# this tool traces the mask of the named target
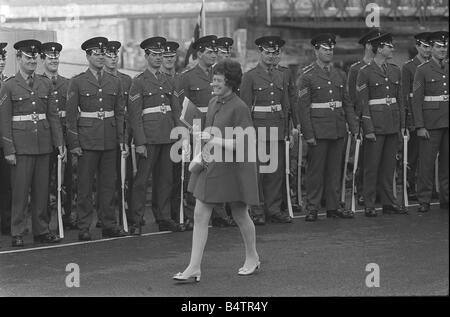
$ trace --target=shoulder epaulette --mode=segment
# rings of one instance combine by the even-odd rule
[[[372,64],[370,63],[368,64],[367,64],[361,67],[361,70],[364,69],[370,65]]]
[[[72,78],[76,78],[86,73],[84,72],[81,73],[73,76]]]
[[[195,65],[194,67],[189,68],[182,71],[181,73],[184,74],[194,70],[195,69]]]
[[[403,64],[405,65],[409,64],[413,62],[413,59],[411,59],[407,61]]]
[[[118,78],[119,78],[119,76],[115,74],[104,71],[104,74],[107,74],[113,77]]]
[[[362,62],[360,61],[358,61],[354,63],[349,67],[353,67],[356,66]]]
[[[431,61],[426,61],[422,63],[417,66],[418,68],[424,65],[425,65]]]
[[[288,67],[280,65],[278,65],[278,69],[279,68],[283,70],[290,69]]]
[[[12,76],[5,79],[4,82],[6,82],[16,77],[14,76],[16,75],[12,75]]]
[[[392,65],[398,68],[401,68],[396,64],[391,62],[387,62],[390,64],[388,65]]]

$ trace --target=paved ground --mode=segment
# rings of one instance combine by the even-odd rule
[[[317,223],[306,223],[303,216],[298,214],[293,224],[272,224],[257,228],[257,247],[262,261],[261,270],[254,276],[242,277],[237,275],[237,270],[243,263],[243,244],[237,228],[211,228],[208,243],[205,251],[201,283],[195,284],[177,284],[170,279],[173,274],[184,269],[189,260],[192,232],[174,233],[150,233],[140,237],[130,237],[85,243],[76,243],[76,232],[71,231],[65,241],[66,245],[48,249],[27,249],[13,254],[8,246],[11,241],[3,236],[0,252],[0,296],[183,296],[370,296],[403,295],[449,295],[449,233],[448,210],[440,210],[438,206],[434,206],[429,214],[418,214],[413,207],[409,215],[380,216],[376,218],[365,218],[361,212],[352,220],[332,220],[321,217]],[[78,263],[80,270],[80,288],[66,288],[67,263]],[[365,270],[367,263],[377,263],[380,270],[380,288],[368,288],[365,283],[368,274]]]

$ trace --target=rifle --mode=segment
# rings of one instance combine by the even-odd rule
[[[302,191],[301,187],[302,183],[301,175],[302,171],[301,169],[302,165],[302,159],[303,155],[302,146],[303,148],[302,141],[302,135],[299,128],[298,145],[298,154],[297,169],[298,167],[297,174],[297,202],[300,208],[300,211],[303,210],[302,195]]]
[[[179,214],[180,220],[180,224],[183,224],[184,222],[184,172],[187,152],[186,154],[185,150],[185,144],[189,145],[189,141],[185,140],[187,141],[183,142],[182,149],[181,168],[181,189],[180,193],[181,197],[180,204],[180,216]]]
[[[438,152],[436,157],[435,164],[435,187],[436,193],[440,193],[439,174],[439,152]]]
[[[408,136],[406,132],[403,136],[403,207],[407,208],[409,204],[408,200],[407,185],[407,177],[408,157]],[[406,128],[405,131],[407,131]]]
[[[137,173],[137,168],[136,155],[136,151],[134,141],[134,139],[132,139],[131,144],[131,155],[132,161],[133,177],[135,177]]]
[[[348,166],[350,152],[351,144],[352,139],[350,131],[348,131],[348,135],[346,148],[345,157],[344,168],[342,180],[341,191],[341,204],[344,208],[345,206],[345,191],[346,177]]]
[[[128,233],[128,227],[126,214],[125,209],[125,188],[126,168],[126,159],[125,155],[126,151],[123,149],[121,149],[121,178],[122,208],[122,216],[124,231]]]
[[[287,202],[289,214],[290,217],[293,218],[293,213],[291,200],[290,193],[289,177],[290,173],[289,160],[290,160],[289,155],[289,151],[290,143],[289,139],[286,139],[285,144],[285,155],[286,167],[285,171],[286,177],[286,186]]]
[[[59,236],[60,238],[64,238],[64,233],[62,217],[62,213],[61,194],[62,174],[62,167],[63,163],[62,162],[62,155],[58,155],[57,158],[58,159],[57,164],[57,208],[58,218]]]

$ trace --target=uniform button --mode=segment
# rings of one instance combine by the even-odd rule
[[[164,95],[161,95],[161,98],[164,98]]]
[[[100,103],[102,100],[102,98],[99,98]]]
[[[58,101],[60,100],[55,100],[56,103],[60,102]]]
[[[19,101],[23,100],[21,99],[23,98],[19,97]]]
[[[271,101],[271,104],[274,104],[274,101]]]
[[[447,91],[444,91],[444,94],[447,94]]]
[[[445,74],[444,76],[443,74],[443,78],[446,78]]]
[[[32,95],[34,95],[34,92],[29,93]]]
[[[388,81],[388,78],[385,78],[385,81]]]
[[[164,87],[160,87],[160,90],[164,89],[162,88]]]
[[[443,82],[443,86],[446,86],[448,84],[444,83]]]
[[[385,88],[389,90],[389,86],[385,86],[387,87]]]
[[[37,103],[33,101],[32,104],[33,105],[35,105]]]
[[[103,111],[103,108],[100,108],[100,111]]]
[[[102,89],[100,87],[99,92],[102,92]]]
[[[273,83],[270,83],[270,86],[273,86]]]
[[[58,94],[58,91],[55,91],[54,94]]]
[[[90,96],[89,92],[88,94],[87,92],[86,96]]]
[[[271,95],[275,94],[273,93],[275,92],[270,92]]]
[[[335,101],[333,100],[335,99],[331,99],[331,102]]]
[[[328,81],[328,84],[331,85],[331,81]]]
[[[329,90],[330,95],[333,91],[331,90]]]

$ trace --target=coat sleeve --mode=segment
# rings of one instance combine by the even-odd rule
[[[132,84],[130,88],[128,108],[129,112],[129,121],[132,133],[134,139],[134,143],[136,146],[145,145],[146,143],[146,137],[144,132],[142,115],[143,105],[143,91],[141,82],[139,78],[133,78]]]
[[[0,124],[2,139],[4,155],[6,156],[16,153],[12,135],[12,124],[11,126],[12,118],[12,112],[11,93],[9,89],[5,83],[0,90]]]
[[[366,70],[364,68],[359,71],[357,76],[356,95],[356,101],[357,99],[359,109],[361,109],[362,117],[363,131],[364,135],[375,132],[374,126],[372,120],[369,105],[369,82]]]
[[[116,124],[117,138],[117,142],[118,144],[122,143],[126,144],[127,142],[128,141],[124,138],[126,134],[124,130],[125,126],[124,124],[125,116],[125,100],[123,91],[123,87],[119,78],[117,80],[118,98],[116,99],[116,103],[114,108]]]
[[[352,134],[356,134],[358,129],[357,128],[357,115],[356,117],[354,106],[349,96],[348,91],[347,89],[343,89],[343,105],[347,123],[350,131]],[[347,87],[347,82],[346,76],[342,76],[343,78],[344,83],[344,87]]]
[[[358,117],[360,116],[360,114],[361,110],[359,109],[357,105],[356,94],[356,87],[357,73],[357,69],[354,65],[353,67],[351,67],[349,71],[348,76],[346,87],[347,92],[353,106]]]
[[[49,81],[48,86],[48,93],[49,99],[48,97],[47,117],[49,122],[53,144],[56,147],[64,145],[64,139],[62,130],[61,121],[59,117],[58,108],[56,101],[56,98],[53,91],[51,83]]]
[[[401,90],[405,109],[406,123],[407,127],[413,126],[413,121],[412,110],[411,99],[409,95],[412,90],[411,84],[414,74],[412,74],[411,70],[408,66],[408,64],[405,64],[402,69],[401,72]]]
[[[425,74],[419,67],[416,71],[414,78],[413,86],[412,109],[413,110],[414,126],[416,128],[424,128],[423,109],[424,96],[425,82]]]
[[[79,89],[77,81],[75,78],[72,78],[69,83],[67,94],[66,109],[67,114],[66,118],[67,126],[67,138],[68,146],[70,150],[75,148],[80,147],[78,129],[77,123],[78,119],[79,92]]]
[[[299,111],[300,123],[302,132],[306,140],[310,139],[315,138],[310,115],[311,109],[311,98],[310,81],[309,77],[305,74],[300,76],[298,85],[299,89],[298,95],[297,108]]]
[[[254,100],[253,96],[253,92],[252,88],[253,84],[252,79],[252,77],[248,72],[243,75],[241,84],[240,89],[240,97],[249,108],[250,110],[253,106]]]

